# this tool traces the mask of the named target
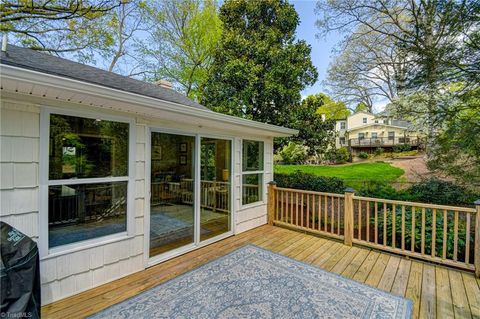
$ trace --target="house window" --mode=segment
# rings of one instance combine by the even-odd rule
[[[242,147],[242,205],[246,205],[262,201],[263,199],[263,187],[264,165],[264,143],[260,141],[243,140]]]
[[[363,119],[363,124],[367,124],[367,119],[365,116]]]
[[[388,139],[390,140],[394,140],[395,138],[395,132],[393,131],[389,132],[388,133]]]
[[[88,118],[50,113],[48,117],[48,173],[46,181],[48,208],[48,247],[51,248],[120,233],[127,232],[127,199],[129,184],[129,158],[130,124],[126,122],[119,122],[102,119]]]
[[[373,139],[377,139],[378,137],[378,136],[377,132],[372,132],[371,137]]]
[[[365,138],[365,133],[358,133],[358,139],[361,140]]]
[[[379,121],[377,120],[375,120],[375,123],[379,123]]]
[[[343,145],[344,145],[346,141],[345,142],[345,137],[340,137],[340,144]]]
[[[346,123],[344,122],[340,122],[340,129],[344,130],[346,127]]]

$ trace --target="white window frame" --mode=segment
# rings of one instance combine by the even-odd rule
[[[363,124],[367,124],[368,120],[367,116],[366,118],[365,116],[362,120]]]
[[[342,121],[341,123],[340,121],[340,128],[341,130],[345,130],[346,128],[346,122]]]
[[[265,168],[266,158],[266,154],[265,149],[266,141],[262,140],[245,138],[240,140],[240,145],[241,149],[240,156],[240,205],[241,209],[253,207],[266,204],[266,194],[265,189],[266,191],[265,184],[266,184],[265,179],[266,172]],[[243,141],[251,141],[256,142],[263,143],[263,170],[251,171],[243,171]],[[261,187],[260,192],[262,199],[258,201],[246,204],[243,204],[243,175],[254,175],[256,174],[261,174]]]
[[[42,106],[40,113],[40,137],[39,186],[39,246],[40,258],[43,259],[54,257],[102,245],[132,237],[135,235],[134,211],[135,199],[135,180],[136,134],[135,120],[133,118],[114,116],[99,112],[89,111],[77,111],[47,106]],[[55,180],[49,180],[49,153],[50,115],[54,114],[110,121],[120,122],[129,124],[128,168],[128,175],[119,177],[83,178]],[[121,181],[127,181],[127,205],[126,217],[127,229],[126,231],[51,248],[49,247],[48,206],[48,190],[49,186],[58,185],[68,185],[102,183],[118,182]]]

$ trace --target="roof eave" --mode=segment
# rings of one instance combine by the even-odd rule
[[[298,130],[283,127],[240,118],[211,111],[196,108],[164,100],[157,99],[142,95],[124,91],[69,78],[31,70],[4,64],[0,64],[2,79],[10,79],[18,81],[22,81],[33,84],[39,84],[74,91],[80,94],[86,94],[140,105],[147,108],[166,111],[180,114],[194,116],[205,119],[219,121],[234,125],[259,129],[269,132],[269,135],[273,137],[287,137],[293,135],[298,134]]]

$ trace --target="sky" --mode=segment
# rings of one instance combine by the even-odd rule
[[[290,3],[294,5],[295,9],[299,15],[300,19],[300,24],[297,29],[297,38],[305,40],[312,47],[311,58],[313,63],[317,69],[319,75],[317,81],[314,86],[308,87],[302,91],[302,96],[306,96],[326,91],[321,82],[325,79],[330,60],[332,59],[332,50],[337,43],[341,40],[341,35],[337,34],[330,34],[326,37],[317,38],[316,35],[318,32],[315,22],[317,18],[315,11],[316,1],[312,0],[291,0]]]

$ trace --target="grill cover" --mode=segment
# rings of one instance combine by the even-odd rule
[[[0,314],[0,318],[40,318],[40,285],[39,258],[37,244],[32,239],[6,223],[0,221],[0,275],[1,279]]]

